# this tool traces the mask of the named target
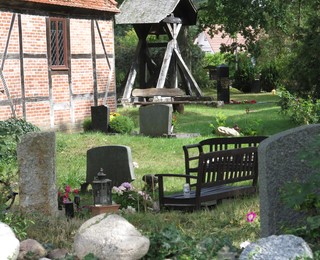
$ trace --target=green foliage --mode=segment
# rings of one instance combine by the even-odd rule
[[[126,116],[120,115],[115,117],[114,118],[114,119],[110,121],[109,125],[111,132],[123,134],[130,134],[134,128],[134,124],[133,120],[130,117]]]
[[[27,229],[34,223],[32,220],[18,212],[16,212],[12,211],[8,212],[1,210],[0,213],[0,222],[2,222],[8,225],[12,229],[19,240],[21,241],[27,238]]]
[[[93,129],[92,125],[92,121],[91,118],[85,118],[82,125],[84,132],[92,131]]]
[[[250,58],[245,54],[241,54],[240,56],[239,54],[238,68],[235,72],[234,77],[233,87],[234,87],[240,90],[245,93],[249,93],[251,91],[251,87],[253,83],[254,79],[254,68]]]
[[[128,210],[130,213],[130,210],[138,211],[138,212],[143,210],[144,211],[151,207],[152,209],[152,200],[148,193],[141,191],[137,190],[133,185],[127,182],[126,182],[117,187],[113,187],[113,190],[112,199],[115,203],[120,205],[120,209],[124,210]]]
[[[179,229],[174,225],[169,225],[158,232],[150,234],[149,238],[150,240],[150,246],[149,250],[147,254],[143,259],[186,259],[212,259],[222,247],[226,245],[234,251],[236,250],[231,241],[227,238],[219,239],[214,236],[205,237],[199,242],[193,239],[191,234],[190,236],[184,233],[183,230]]]
[[[294,229],[289,231],[296,233],[300,236],[305,238],[307,241],[319,246],[320,242],[320,196],[319,192],[320,182],[320,173],[319,175],[320,163],[319,159],[320,153],[320,135],[318,135],[316,139],[310,144],[308,148],[301,152],[301,157],[300,159],[304,161],[316,171],[304,182],[294,182],[286,184],[283,188],[282,193],[282,199],[285,204],[289,207],[301,212],[304,212],[307,216],[306,220],[305,225]],[[316,249],[320,250],[320,248]]]
[[[279,78],[278,72],[274,64],[270,64],[262,67],[260,74],[260,81],[261,89],[268,92],[272,91],[273,89],[277,89]]]
[[[225,54],[218,52],[213,54],[210,53],[206,53],[204,59],[204,65],[209,66],[217,66],[223,64],[227,63],[226,62]]]
[[[216,129],[220,126],[226,126],[226,124],[227,116],[221,112],[217,114],[214,119],[214,122],[209,125],[212,129],[212,133],[214,134],[216,133]]]
[[[281,108],[281,112],[289,116],[294,123],[298,125],[319,123],[320,117],[320,100],[314,100],[313,98],[309,97],[305,99],[299,98],[282,88],[279,93],[280,98],[279,104]]]
[[[7,161],[12,161],[16,159],[16,146],[17,144],[20,140],[21,136],[29,132],[41,131],[40,130],[40,129],[32,124],[22,119],[12,118],[9,119],[4,121],[0,121],[0,158],[2,162]]]
[[[121,25],[116,25],[115,29],[116,35],[118,35],[115,39],[115,46],[116,60],[115,58],[116,74],[117,72],[116,79],[117,93],[122,94],[124,89],[126,76],[130,69],[131,64],[133,61],[138,41],[138,38],[131,26],[130,27]]]
[[[244,125],[241,125],[239,126],[241,135],[248,136],[258,136],[261,131],[262,120],[260,119],[249,119],[249,118],[244,121]]]

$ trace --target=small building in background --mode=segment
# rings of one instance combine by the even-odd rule
[[[201,49],[204,52],[213,54],[216,53],[220,52],[220,48],[222,44],[229,45],[236,42],[236,43],[241,44],[240,45],[245,43],[245,39],[244,38],[241,34],[237,34],[237,36],[233,38],[229,36],[222,32],[219,32],[213,36],[209,35],[209,31],[208,29],[204,31],[200,33],[199,33],[194,42],[194,44],[198,45]]]
[[[76,0],[72,1],[58,0],[13,0],[0,2],[0,120],[5,120],[11,117],[22,118],[36,125],[42,129],[54,129],[67,130],[80,128],[84,119],[91,116],[91,106],[107,105],[112,112],[116,110],[115,66],[113,19],[115,14],[119,12],[115,0]]]

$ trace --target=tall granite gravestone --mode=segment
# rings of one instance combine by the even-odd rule
[[[87,151],[87,167],[86,184],[92,184],[94,178],[100,170],[102,168],[107,178],[111,180],[113,186],[120,186],[124,182],[130,182],[135,179],[132,160],[131,151],[130,147],[119,145],[110,145],[108,146],[104,146],[92,148]]]
[[[320,138],[320,124],[303,126],[288,130],[272,136],[261,142],[258,148],[259,160],[259,188],[260,204],[261,236],[264,237],[276,234],[280,234],[281,228],[284,225],[291,227],[306,219],[303,215],[285,206],[280,198],[281,194],[281,189],[287,184],[291,182],[299,181],[303,182],[309,178],[312,174],[317,174],[316,170],[311,168],[307,162],[301,158],[302,154],[306,151],[312,152],[311,147],[316,138]]]
[[[171,134],[172,118],[172,112],[173,110],[171,105],[158,105],[154,104],[156,105],[141,106],[139,110],[140,133],[144,135],[156,137],[158,136],[169,135]]]
[[[46,215],[54,216],[58,214],[58,206],[56,182],[55,164],[56,152],[55,148],[56,140],[54,132],[38,132],[36,133],[29,133],[24,136],[23,137],[17,148],[17,152],[19,168],[19,196],[20,210],[23,212],[40,212]]]
[[[108,132],[109,120],[109,108],[106,106],[103,105],[99,106],[92,106],[91,108],[91,112],[92,126],[93,130],[97,130],[103,132]]]

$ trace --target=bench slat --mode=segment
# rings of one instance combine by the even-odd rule
[[[144,89],[134,89],[132,92],[132,96],[135,97],[152,97],[156,96],[169,97],[184,96],[185,94],[181,89],[177,88],[148,88]]]

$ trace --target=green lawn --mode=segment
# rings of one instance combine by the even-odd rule
[[[93,147],[113,144],[130,146],[132,153],[133,161],[138,163],[139,167],[135,169],[136,180],[132,184],[140,190],[144,185],[141,179],[144,174],[169,173],[184,173],[184,162],[182,146],[186,144],[192,144],[206,138],[213,137],[212,129],[209,125],[215,122],[215,118],[220,115],[226,116],[226,125],[231,126],[238,124],[240,128],[253,127],[259,135],[271,135],[295,126],[287,118],[279,114],[279,108],[277,102],[279,98],[268,93],[243,95],[233,90],[231,94],[231,99],[239,101],[250,100],[256,100],[257,104],[229,104],[220,108],[216,108],[203,105],[185,105],[185,113],[177,115],[177,126],[175,131],[179,133],[200,133],[199,137],[185,138],[152,138],[138,135],[139,130],[138,121],[138,108],[119,108],[118,112],[133,118],[136,124],[135,134],[129,135],[115,135],[99,133],[57,133],[57,171],[58,186],[63,187],[66,183],[77,189],[85,180],[86,166],[86,151]],[[197,250],[197,244],[206,242],[216,252],[217,241],[231,241],[232,245],[238,248],[240,243],[246,240],[253,241],[259,237],[259,205],[258,197],[233,200],[225,202],[217,208],[198,212],[182,214],[178,212],[163,212],[159,213],[145,212],[123,215],[144,234],[150,237],[161,236],[161,241],[168,239],[168,245],[175,244],[173,233],[180,235],[179,241],[185,241],[183,252],[175,252],[176,259],[190,259],[186,255],[191,254],[191,250]],[[37,227],[33,227],[29,234],[44,243],[50,242],[57,246],[71,248],[74,231],[81,224],[81,220],[64,221],[56,223],[47,231],[48,222],[42,219],[37,221]],[[257,212],[258,217],[254,223],[246,223],[246,214],[251,211]],[[169,190],[181,190],[183,186],[179,183],[171,183]],[[173,225],[177,233],[171,230],[169,235],[163,231]],[[154,255],[151,259],[164,259]],[[152,244],[151,247],[153,251],[157,245]],[[61,227],[64,227],[63,236],[61,235]],[[173,248],[167,249],[162,248],[162,250],[178,250]],[[215,95],[209,92],[205,95]]]

